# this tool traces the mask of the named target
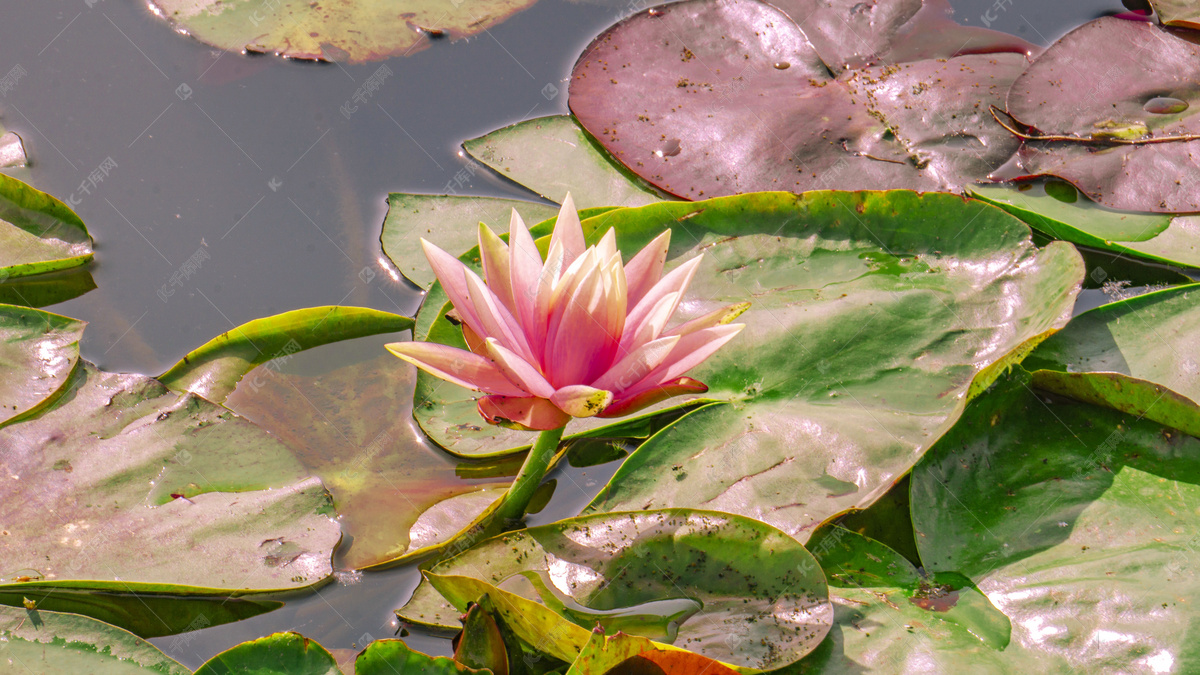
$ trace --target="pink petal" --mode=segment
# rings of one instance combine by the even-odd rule
[[[563,249],[560,243],[550,247],[545,264],[538,279],[534,293],[534,333],[527,333],[532,348],[540,363],[545,364],[545,348],[546,338],[553,298],[556,285],[563,262]]]
[[[489,356],[500,371],[513,382],[518,384],[526,391],[538,397],[548,398],[554,394],[555,390],[536,368],[517,354],[506,348],[493,338],[488,338],[485,347]]]
[[[501,305],[498,299],[477,275],[468,269],[465,271],[470,300],[473,304],[481,329],[480,336],[496,338],[500,343],[519,354],[524,358],[532,359],[532,354],[521,326],[506,308]]]
[[[423,238],[421,242],[426,256],[444,291],[465,324],[470,325],[477,333],[481,332],[479,321],[469,297],[465,276],[468,269],[463,263]]]
[[[680,293],[672,293],[662,297],[638,327],[630,333],[622,336],[620,353],[627,353],[661,336],[667,323],[680,302]]]
[[[719,309],[682,324],[665,332],[664,335],[684,335],[714,326],[727,324],[733,321],[750,308],[751,302],[743,302]]]
[[[707,328],[682,336],[665,360],[646,377],[629,389],[630,395],[678,378],[710,356],[740,332],[746,326],[742,324],[731,324]]]
[[[534,241],[520,216],[514,208],[510,222],[509,249],[510,257],[509,268],[511,279],[511,292],[517,311],[513,314],[519,321],[525,333],[532,336],[535,332],[535,300],[538,288],[538,282],[543,270],[542,259]]]
[[[551,249],[556,242],[562,244],[564,255],[564,266],[569,266],[574,260],[583,255],[587,248],[579,217],[572,196],[568,192],[562,203],[552,234],[550,244]]]
[[[680,336],[668,336],[642,345],[623,358],[592,383],[593,387],[613,391],[619,395],[646,377],[666,359],[680,339]]]
[[[635,306],[645,295],[661,278],[663,267],[667,257],[671,234],[669,229],[658,236],[630,260],[625,266],[625,272],[628,283],[628,306]]]
[[[613,400],[613,392],[582,385],[571,385],[559,389],[550,397],[550,401],[563,412],[573,417],[592,417],[602,412]]]
[[[467,388],[505,396],[523,396],[528,394],[512,382],[488,359],[464,350],[429,342],[402,342],[386,344],[385,348],[396,356],[441,379]]]
[[[507,309],[515,314],[516,310],[512,293],[512,286],[509,268],[510,256],[508,246],[485,224],[481,222],[479,226],[479,234],[478,238],[484,276],[488,286]]]
[[[600,322],[599,312],[603,299],[603,282],[601,270],[593,265],[578,282],[573,292],[557,299],[553,308],[547,333],[544,369],[551,383],[558,387],[590,381],[592,370],[604,371],[609,363],[597,363],[608,341],[615,337],[607,334],[605,325]]]
[[[596,247],[597,252],[600,260],[605,263],[611,258],[617,254],[617,249],[615,239],[616,234],[615,229],[610,228],[604,235]]]
[[[703,261],[703,256],[698,256],[682,264],[659,281],[637,304],[629,313],[625,326],[625,333],[622,338],[621,345],[622,350],[631,349],[633,337],[640,331],[643,322],[647,321],[654,308],[663,297],[672,293],[679,293],[680,300],[685,290],[694,276],[699,265]]]
[[[488,423],[521,430],[536,431],[562,428],[572,418],[546,399],[526,397],[486,396],[477,401],[477,409]]]
[[[628,415],[673,397],[682,395],[703,393],[708,391],[708,387],[702,383],[689,377],[682,377],[676,380],[659,385],[635,394],[617,399],[597,417],[610,418]]]

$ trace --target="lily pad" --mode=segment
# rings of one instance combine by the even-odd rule
[[[547,200],[560,201],[568,191],[579,208],[610,206],[639,206],[662,200],[660,195],[609,157],[571,116],[550,116],[522,122],[464,142],[463,147],[469,154],[501,175],[528,188]]]
[[[1134,415],[1070,400],[1047,397],[1031,389],[1028,375],[1019,369],[969,406],[958,426],[928,452],[912,473],[913,519],[922,560],[929,572],[954,571],[967,575],[1012,622],[1012,647],[1034,653],[1044,664],[1038,672],[1189,672],[1195,646],[1189,629],[1197,620],[1192,601],[1200,584],[1196,559],[1198,517],[1192,505],[1200,498],[1200,440]]]
[[[1061,332],[1051,337],[1030,355],[1024,367],[1033,371],[1033,382],[1038,388],[1146,418],[1200,437],[1200,285],[1194,284],[1150,293],[1099,307],[1079,315]]]
[[[471,196],[424,195],[393,193],[388,196],[389,209],[384,222],[381,237],[383,251],[405,277],[420,288],[427,289],[437,280],[422,252],[420,239],[425,238],[447,251],[468,251],[477,246],[478,222],[485,222],[494,227],[508,222],[512,208],[517,208],[527,222],[539,222],[557,215],[558,207],[524,200]]]
[[[144,640],[129,632],[98,620],[75,614],[0,606],[0,669],[16,673],[88,673],[94,675],[145,675],[151,673],[171,675],[188,675],[190,671]]]
[[[620,633],[608,637],[601,633],[593,632],[592,637],[565,675],[619,675],[623,673],[677,673],[681,675],[696,673],[707,675],[734,675],[738,672],[703,656],[688,651],[662,649],[646,638]]]
[[[496,475],[471,475],[461,463],[424,441],[410,414],[415,369],[385,352],[382,344],[395,338],[380,336],[328,345],[292,355],[282,363],[262,365],[247,374],[225,404],[286,443],[306,470],[321,478],[333,498],[346,538],[338,552],[338,566],[359,568],[394,562],[396,558],[443,540],[471,521],[508,485],[518,466],[507,467]]]
[[[92,259],[92,242],[85,225],[68,206],[50,195],[37,190],[16,178],[0,173],[0,281],[15,277],[55,271],[83,265]]]
[[[95,282],[89,270],[84,266],[60,271],[13,278],[6,281],[0,281],[0,304],[7,304],[38,308],[62,303],[80,296],[96,288]]]
[[[286,673],[290,675],[343,675],[332,654],[319,644],[294,632],[283,632],[242,643],[218,654],[203,664],[195,671],[195,675],[217,675]]]
[[[406,0],[400,3],[381,0],[330,0],[320,3],[303,0],[276,0],[265,5],[259,0],[150,0],[155,13],[167,19],[177,29],[223,51],[273,53],[290,58],[358,63],[409,55],[428,47],[433,40],[448,38],[455,40],[481,33],[534,4],[535,0],[471,0],[450,5],[434,0]]]
[[[241,618],[277,607],[278,603],[229,600],[256,593],[307,588],[331,576],[331,555],[341,535],[326,491],[276,438],[227,410],[192,394],[180,394],[145,376],[106,373],[81,360],[62,396],[20,421],[0,428],[2,480],[27,498],[0,501],[0,519],[6,531],[0,557],[0,603],[17,604],[26,596],[50,610],[77,612],[101,618],[145,637],[162,635]],[[164,599],[159,611],[145,611],[148,599]]]
[[[969,580],[953,572],[925,577],[899,553],[876,541],[836,527],[809,543],[829,579],[831,601],[835,609],[835,623],[827,639],[801,663],[803,673],[881,672],[886,673],[926,673],[1003,672],[1006,667],[1016,672],[1051,672],[1033,657],[1009,646],[1011,623]]]
[[[1200,28],[1200,11],[1193,2],[1186,0],[1148,0],[1161,21],[1165,24],[1187,28],[1196,29]]]
[[[429,573],[443,579],[463,575],[540,603],[532,605],[552,623],[555,614],[576,626],[584,636],[598,622],[609,632],[620,631],[651,638],[738,666],[771,670],[795,661],[813,649],[827,632],[831,617],[823,575],[809,553],[795,540],[764,523],[729,514],[684,510],[591,515],[501,535],[479,543],[454,558],[434,566]],[[450,597],[453,607],[426,581],[397,615],[410,622],[447,628],[456,626],[458,614],[473,597]],[[564,655],[537,645],[554,637],[542,634],[533,645],[559,658]],[[732,632],[744,633],[745,640],[731,646],[728,636]]]
[[[358,656],[354,663],[354,675],[458,675],[468,673],[490,673],[490,670],[478,670],[464,666],[445,656],[433,657],[409,648],[402,640],[394,639],[375,640]]]
[[[657,188],[688,200],[766,190],[787,190],[908,188],[922,190],[951,190],[979,180],[1008,160],[1020,143],[990,117],[987,106],[1000,103],[1026,64],[1023,54],[970,55],[851,69],[834,76],[803,30],[778,8],[753,0],[688,0],[640,12],[607,29],[587,49],[573,70],[569,104],[577,119],[617,160]]]
[[[258,365],[272,361],[284,360],[302,350],[339,341],[383,333],[390,333],[412,329],[413,319],[387,312],[357,307],[326,306],[303,309],[254,320],[225,332],[184,356],[180,361],[157,379],[171,388],[195,393],[220,404],[235,388],[244,375]]]
[[[634,451],[588,508],[596,512],[672,507],[716,509],[763,520],[803,540],[817,524],[850,508],[865,508],[887,491],[956,420],[966,400],[1068,320],[1082,276],[1081,260],[1072,246],[1058,242],[1037,249],[1026,226],[993,206],[951,195],[890,192],[763,193],[692,203],[670,203],[606,213],[603,223],[614,228],[620,250],[636,250],[667,227],[673,230],[669,267],[702,252],[706,255],[682,305],[683,321],[735,302],[752,300],[742,334],[690,374],[710,386],[706,397],[729,401],[692,411]]]
[[[1105,16],[1073,30],[1044,52],[1013,84],[1006,103],[1008,112],[1040,134],[1071,137],[1075,140],[1026,141],[1017,156],[1024,174],[1057,176],[1074,184],[1091,198],[1111,208],[1168,213],[1200,211],[1196,156],[1200,149],[1200,140],[1144,143],[1149,140],[1200,134],[1200,47],[1185,36],[1151,23]]]
[[[1085,246],[1172,265],[1200,268],[1200,217],[1111,210],[1095,203],[1071,184],[1053,180],[1043,183],[1025,183],[1019,186],[993,185],[970,187],[971,195],[1002,208],[1028,223],[1033,228],[1054,238]]]
[[[73,372],[79,357],[79,344],[86,322],[30,308],[6,305],[0,305],[0,369],[5,373],[0,382],[0,426],[11,420],[25,416],[45,403],[52,395],[59,393]]]

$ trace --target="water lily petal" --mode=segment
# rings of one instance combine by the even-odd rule
[[[602,361],[606,347],[614,336],[610,336],[601,322],[600,306],[603,299],[603,277],[600,269],[593,265],[574,286],[574,290],[556,302],[553,308],[547,333],[544,370],[551,383],[558,387],[589,381],[608,368],[610,362]]]
[[[563,246],[559,243],[551,245],[547,255],[546,262],[538,279],[535,288],[529,290],[534,296],[534,324],[532,333],[527,332],[533,349],[539,363],[545,366],[545,344],[554,293],[563,262]]]
[[[578,214],[571,194],[568,192],[563,200],[551,237],[551,248],[555,243],[559,243],[563,246],[564,258],[564,265],[569,266],[574,260],[583,255],[587,247]]]
[[[621,347],[618,352],[623,354],[630,353],[639,347],[661,336],[667,323],[670,319],[678,305],[681,297],[680,293],[676,292],[665,295],[659,300],[638,326],[629,326],[630,333],[622,336]]]
[[[602,237],[596,248],[600,261],[606,263],[617,254],[617,249],[615,239],[615,229],[610,228]]]
[[[488,286],[507,309],[515,315],[517,311],[512,292],[512,284],[510,274],[510,255],[508,245],[485,224],[481,222],[479,226],[479,232],[478,239],[485,280]]]
[[[538,397],[547,398],[554,394],[555,389],[534,366],[517,354],[506,348],[494,338],[488,338],[484,345],[488,355],[499,369],[512,381],[519,384],[524,390]]]
[[[590,417],[598,414],[613,402],[613,392],[583,385],[572,385],[558,389],[550,398],[550,401],[561,410],[572,417]]]
[[[636,306],[649,290],[660,281],[664,265],[667,258],[671,234],[669,228],[653,240],[631,259],[624,267],[628,285],[628,303],[631,307]]]
[[[707,385],[688,377],[683,377],[618,399],[597,416],[603,418],[619,417],[631,414],[670,398],[681,395],[705,393],[708,389]]]
[[[719,309],[687,322],[666,331],[663,335],[686,335],[706,328],[730,323],[750,308],[751,302],[742,302]]]
[[[464,338],[471,352],[489,359],[490,357],[486,350],[485,339],[477,334],[468,326],[465,323],[460,326],[462,330]]]
[[[676,379],[706,359],[745,328],[745,324],[730,324],[707,328],[682,336],[665,360],[645,378],[630,388],[630,395]]]
[[[471,352],[435,343],[421,342],[388,343],[385,348],[398,357],[439,378],[466,388],[506,396],[523,396],[529,394],[512,382],[488,359]]]
[[[514,315],[520,322],[525,334],[530,335],[535,334],[535,301],[539,279],[543,271],[542,259],[534,241],[519,214],[513,209],[510,224],[509,248],[510,256],[509,268],[511,280],[511,293],[517,309]]]
[[[681,338],[677,336],[667,336],[642,345],[616,363],[592,383],[593,387],[614,391],[620,394],[642,380],[656,368],[663,363]]]
[[[495,295],[474,272],[466,268],[465,272],[469,295],[479,321],[479,336],[487,338],[496,338],[502,344],[525,358],[532,360],[532,353],[521,326],[508,310],[501,304]]]
[[[464,324],[470,325],[477,333],[481,332],[478,318],[470,301],[464,273],[468,268],[459,260],[425,239],[421,239],[422,247],[431,267]]]
[[[525,397],[485,396],[477,400],[477,409],[488,423],[522,430],[539,431],[562,428],[571,418],[548,400],[543,398]]]
[[[679,293],[681,299],[684,292],[694,276],[704,256],[699,256],[685,262],[661,279],[637,304],[629,313],[626,323],[625,334],[622,338],[621,347],[622,351],[631,349],[633,337],[639,333],[642,323],[646,321],[660,299],[671,293]]]

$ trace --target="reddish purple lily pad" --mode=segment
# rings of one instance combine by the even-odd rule
[[[1087,137],[1106,135],[1131,140],[1200,134],[1200,47],[1177,32],[1151,23],[1107,17],[1085,24],[1063,37],[1034,62],[1014,83],[1008,95],[1008,112],[1042,134]],[[1104,142],[1028,141],[1017,154],[1021,172],[1031,175],[1053,175],[1069,181],[1094,200],[1117,209],[1159,212],[1200,212],[1200,140],[1122,146]]]
[[[754,0],[688,0],[635,14],[599,35],[574,67],[569,106],[582,124],[622,163],[660,189],[689,200],[766,190],[901,188],[930,191],[955,189],[986,176],[1016,152],[1019,142],[991,119],[987,106],[1003,100],[1010,85],[1027,63],[1023,54],[974,55],[848,70],[835,77],[801,28],[776,7]]]

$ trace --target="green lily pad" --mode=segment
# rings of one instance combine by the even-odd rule
[[[523,200],[472,196],[422,195],[391,193],[388,197],[389,209],[384,221],[381,239],[383,251],[405,277],[417,286],[427,289],[437,281],[422,251],[420,239],[424,237],[448,252],[467,251],[477,247],[478,223],[485,222],[497,230],[506,231],[511,211],[515,207],[528,222],[539,222],[556,216],[558,207]]]
[[[387,353],[382,345],[395,337],[379,336],[332,344],[295,354],[275,364],[263,364],[246,375],[225,402],[228,407],[285,442],[306,470],[319,477],[332,495],[346,537],[338,551],[338,566],[360,568],[393,563],[396,559],[448,538],[494,501],[507,486],[518,467],[514,465],[494,472],[466,470],[469,466],[425,442],[410,415],[415,369]]]
[[[925,578],[902,555],[880,543],[844,529],[834,528],[809,542],[828,578],[835,612],[835,625],[821,646],[800,663],[799,673],[881,672],[886,673],[931,673],[1002,672],[1003,667],[1015,668],[1015,672],[1045,672],[1034,659],[1009,646],[1011,622],[968,579],[950,572]]]
[[[0,606],[0,671],[38,675],[56,673],[87,673],[91,675],[145,675],[151,673],[171,675],[188,675],[190,671],[144,640],[129,632],[98,620],[75,614],[48,611],[38,608],[32,609]]]
[[[832,617],[822,572],[802,545],[773,527],[750,519],[722,513],[682,510],[590,515],[509,533],[480,542],[459,555],[430,568],[431,578],[468,577],[528,599],[549,624],[555,614],[576,626],[586,642],[587,631],[599,622],[609,633],[618,630],[668,643],[738,666],[771,670],[796,661],[814,648],[826,634]],[[431,583],[424,581],[398,615],[406,621],[445,628],[454,628],[474,592],[466,587],[466,595],[443,598]],[[578,644],[561,653],[538,645],[554,637],[543,634],[530,643],[558,658],[574,659]]]
[[[579,656],[571,665],[566,675],[621,675],[625,673],[669,673],[713,675],[733,675],[738,672],[701,655],[681,650],[664,649],[645,638],[619,633],[610,637],[594,631],[589,641],[580,652]]]
[[[218,654],[203,664],[195,671],[195,675],[273,675],[279,673],[291,675],[343,675],[332,654],[319,644],[294,632],[283,632],[242,643]]]
[[[635,250],[666,227],[673,229],[669,266],[704,250],[705,257],[683,303],[682,321],[747,298],[755,304],[740,319],[748,328],[689,375],[709,385],[708,398],[728,400],[689,413],[633,452],[588,509],[597,512],[671,507],[716,509],[761,519],[803,540],[815,525],[850,508],[864,508],[888,490],[955,421],[967,399],[1068,320],[1082,275],[1082,264],[1073,246],[1057,242],[1040,249],[1032,244],[1028,227],[995,207],[950,195],[891,192],[760,193],[693,203],[671,203],[614,211],[604,216],[622,251]]]
[[[662,200],[659,194],[611,158],[571,116],[550,116],[522,122],[464,142],[463,147],[469,154],[501,175],[528,188],[547,200],[560,201],[570,191],[578,208],[609,206],[640,206]]]
[[[1189,629],[1198,619],[1192,599],[1200,585],[1196,560],[1198,517],[1194,505],[1200,497],[1200,439],[1123,412],[1041,394],[1031,388],[1028,374],[1019,369],[969,406],[957,426],[927,453],[912,473],[912,514],[921,556],[929,572],[954,571],[967,575],[1013,623],[1012,647],[1031,652],[1044,663],[1036,672],[1191,672],[1196,647]]]
[[[242,377],[256,366],[269,362],[279,362],[302,350],[344,340],[384,333],[390,333],[412,329],[413,319],[387,312],[357,307],[326,306],[297,310],[254,320],[225,332],[184,356],[181,361],[156,379],[172,388],[195,393],[219,404],[233,391]]]
[[[1200,217],[1112,210],[1092,201],[1074,186],[1063,181],[1052,180],[1042,183],[1026,183],[1019,186],[998,185],[974,186],[969,189],[973,196],[1000,207],[1021,219],[1037,230],[1055,238],[1077,244],[1168,264],[1200,268]]]
[[[29,414],[46,403],[52,395],[59,393],[73,372],[79,357],[79,343],[86,323],[59,315],[24,307],[0,305],[0,370],[5,374],[0,380],[0,426]]]
[[[18,422],[0,428],[2,480],[27,498],[0,501],[0,519],[6,532],[0,555],[0,602],[17,605],[25,595],[50,610],[73,611],[101,618],[145,637],[163,635],[242,618],[276,607],[278,603],[228,600],[255,593],[308,588],[332,574],[331,555],[341,535],[326,491],[275,437],[221,407],[192,394],[180,394],[145,376],[107,373],[81,361],[59,398]],[[148,603],[170,597],[157,611],[144,611]]]
[[[85,267],[78,267],[65,270],[9,279],[0,283],[0,304],[7,304],[38,308],[62,303],[80,296],[96,288],[95,282],[89,270]]]
[[[1031,354],[1025,365],[1033,374],[1034,385],[1041,389],[1139,416],[1200,436],[1200,285],[1194,284],[1150,293],[1099,307],[1079,315],[1064,330],[1048,339]]]
[[[1165,24],[1200,30],[1200,12],[1195,3],[1188,0],[1149,0],[1150,5],[1158,16],[1160,21]]]
[[[443,656],[433,657],[412,649],[399,639],[384,639],[374,641],[358,656],[354,663],[354,675],[458,675],[466,673],[492,673],[486,669],[479,670],[467,667]]]
[[[314,3],[309,0],[276,0],[265,5],[259,0],[150,0],[155,13],[165,18],[178,30],[219,49],[236,52],[274,53],[290,58],[358,63],[409,55],[428,47],[434,40],[448,38],[455,40],[481,33],[534,4],[535,0],[476,0],[447,5],[435,0],[405,0],[401,3],[378,0],[347,2]],[[360,99],[346,103],[347,114],[352,113],[375,93],[375,88],[363,87]],[[383,76],[374,84],[377,89],[387,78]]]
[[[13,177],[0,173],[0,281],[15,277],[44,273],[83,265],[92,259],[92,241],[82,220],[63,202]]]

